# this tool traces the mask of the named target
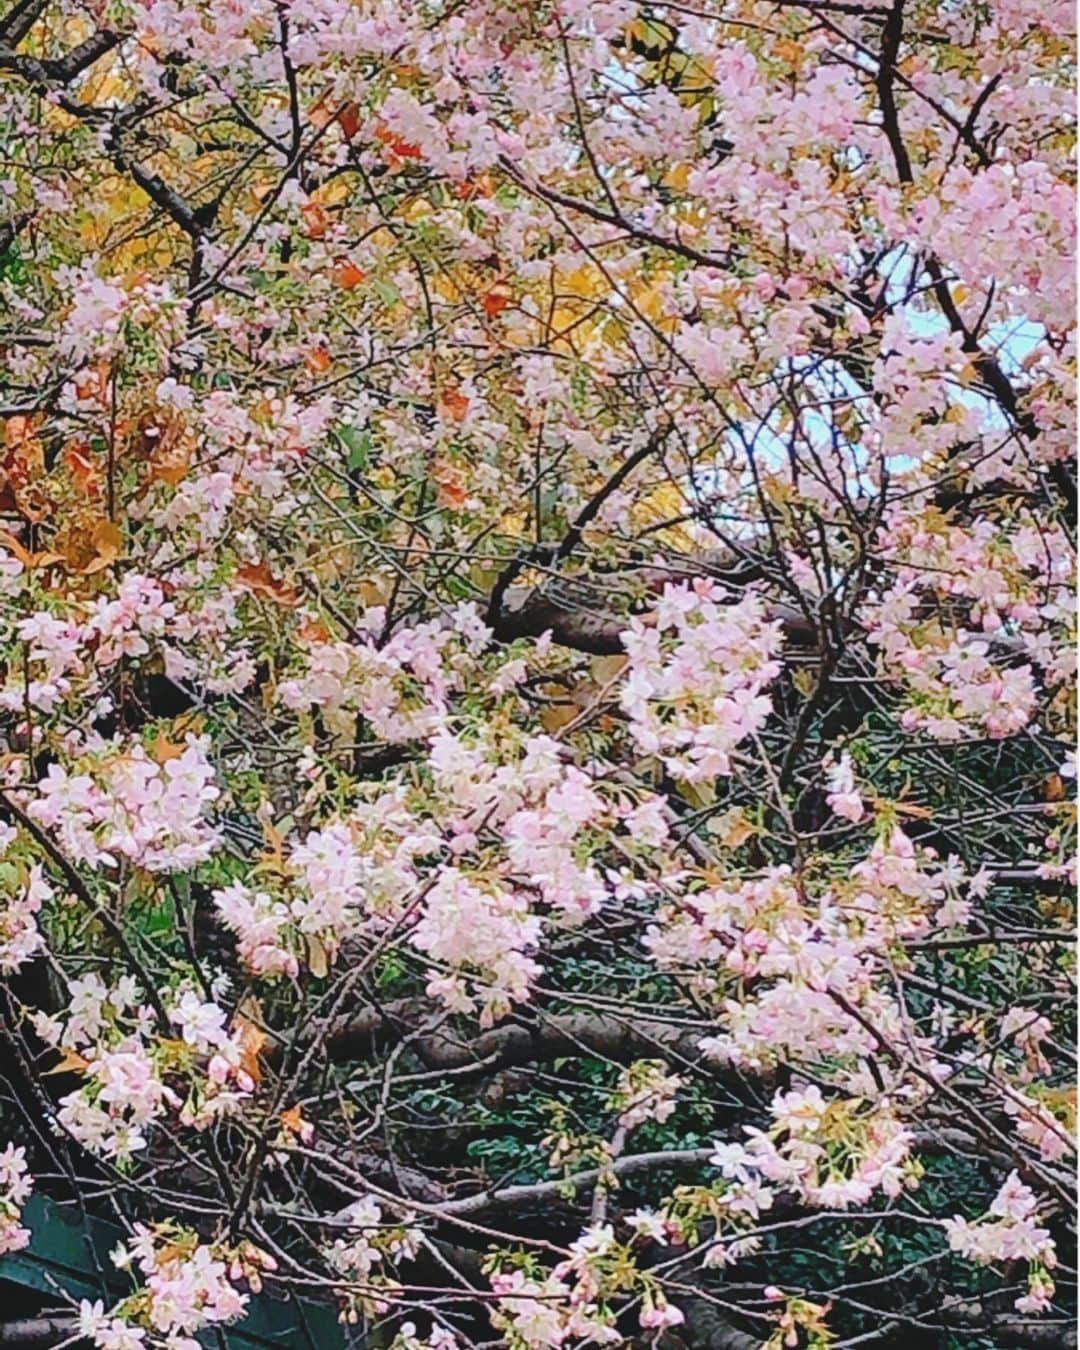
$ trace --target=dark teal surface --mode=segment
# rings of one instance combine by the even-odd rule
[[[81,1214],[78,1209],[35,1195],[30,1198],[23,1210],[23,1223],[32,1233],[29,1248],[0,1257],[0,1279],[49,1294],[53,1306],[66,1296],[76,1299],[118,1301],[131,1291],[131,1282],[111,1263],[110,1252],[124,1239],[121,1230],[101,1220]],[[219,1350],[222,1343],[231,1350],[262,1350],[266,1347],[282,1347],[288,1350],[345,1350],[345,1334],[333,1307],[290,1299],[284,1302],[264,1295],[252,1298],[245,1319],[219,1332],[212,1330],[204,1338],[206,1344]],[[361,1344],[350,1334],[349,1345]]]

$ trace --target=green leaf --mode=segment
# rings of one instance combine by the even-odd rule
[[[352,472],[362,471],[369,465],[372,446],[372,439],[369,431],[342,424],[339,424],[335,429],[338,436],[348,450],[347,467]]]

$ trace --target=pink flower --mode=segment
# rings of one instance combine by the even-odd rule
[[[639,1318],[640,1326],[644,1329],[660,1329],[684,1324],[685,1319],[682,1311],[658,1295],[654,1298],[646,1297]]]

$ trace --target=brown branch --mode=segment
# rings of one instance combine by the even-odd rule
[[[520,188],[550,205],[556,205],[617,229],[632,237],[657,246],[708,268],[723,269],[729,265],[731,259],[705,253],[677,239],[669,238],[627,219],[620,214],[613,214],[582,200],[526,179],[516,165],[506,156],[500,156],[500,164]]]
[[[39,1317],[37,1318],[17,1319],[0,1324],[0,1347],[20,1347],[24,1350],[46,1350],[71,1340],[78,1331],[78,1322],[64,1317]]]
[[[45,10],[47,0],[16,0],[15,4],[8,10],[0,21],[0,42],[15,46],[26,36]]]
[[[427,1032],[412,1039],[410,1045],[429,1069],[475,1070],[486,1075],[499,1069],[584,1054],[623,1063],[660,1054],[685,1064],[697,1065],[701,1058],[698,1044],[704,1032],[657,1021],[624,1018],[615,1014],[557,1014],[529,1023],[505,1023],[469,1040],[446,1030]],[[327,1054],[336,1061],[351,1061],[369,1058],[419,1028],[432,1009],[429,1003],[418,999],[365,1009],[331,1026],[326,1039]]]
[[[447,1203],[443,1208],[447,1215],[468,1215],[495,1210],[513,1208],[563,1196],[569,1191],[576,1191],[592,1187],[609,1175],[621,1177],[665,1167],[679,1168],[698,1167],[707,1164],[714,1151],[711,1147],[692,1149],[659,1151],[613,1159],[606,1167],[593,1168],[567,1177],[549,1181],[511,1186],[488,1190]]]

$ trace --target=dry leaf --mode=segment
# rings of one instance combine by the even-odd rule
[[[352,140],[359,129],[361,119],[358,105],[353,102],[347,102],[338,112],[337,119],[344,135],[347,140]]]
[[[482,304],[486,314],[490,317],[494,317],[503,310],[512,298],[512,292],[510,286],[502,281],[498,281],[490,288],[483,297]]]
[[[398,160],[417,159],[422,157],[421,149],[417,144],[406,141],[383,124],[376,127],[376,136],[387,148],[390,161]]]
[[[54,563],[64,562],[65,558],[61,554],[47,551],[38,553],[32,553],[26,549],[24,545],[8,531],[0,529],[0,546],[6,549],[28,570],[45,567]]]
[[[262,1067],[260,1061],[260,1056],[269,1039],[265,1032],[240,1009],[233,1018],[233,1026],[238,1033],[241,1052],[240,1067],[257,1085],[262,1079]]]
[[[313,975],[317,978],[325,978],[329,970],[328,952],[322,942],[315,935],[306,935],[307,957],[307,963]]]
[[[174,741],[160,728],[150,749],[151,758],[160,765],[182,756],[186,748],[186,741]]]
[[[364,270],[348,259],[335,266],[332,273],[333,279],[337,285],[346,290],[353,289],[364,281],[366,274]]]
[[[71,1072],[85,1073],[89,1066],[90,1061],[73,1050],[68,1049],[63,1052],[59,1061],[53,1068],[44,1071],[46,1075],[50,1075]]]
[[[710,822],[708,828],[710,833],[720,841],[725,847],[736,848],[758,832],[757,826],[749,819],[741,808],[736,807],[729,810]]]
[[[85,494],[96,496],[100,493],[101,474],[88,442],[77,440],[69,443],[63,451],[63,462],[76,486]]]
[[[306,236],[311,239],[321,239],[326,233],[330,224],[330,218],[324,207],[316,201],[310,201],[301,206],[301,214],[304,220]]]
[[[264,561],[256,564],[245,564],[238,568],[236,574],[236,581],[251,593],[265,597],[285,607],[293,607],[299,603],[300,597],[295,587],[285,581],[274,577],[267,563]]]
[[[280,1117],[283,1127],[289,1132],[305,1143],[309,1142],[314,1134],[314,1126],[302,1116],[301,1106],[297,1105],[281,1112]]]
[[[1046,801],[1055,802],[1063,800],[1066,796],[1066,787],[1063,779],[1058,773],[1052,773],[1044,779],[1044,796]]]
[[[439,408],[440,414],[458,422],[463,421],[468,411],[469,405],[469,399],[456,388],[453,388],[442,392],[439,399]]]
[[[95,527],[91,536],[91,542],[95,555],[93,561],[81,570],[88,574],[94,573],[110,565],[121,554],[123,546],[123,533],[119,526],[112,520],[100,520]]]

